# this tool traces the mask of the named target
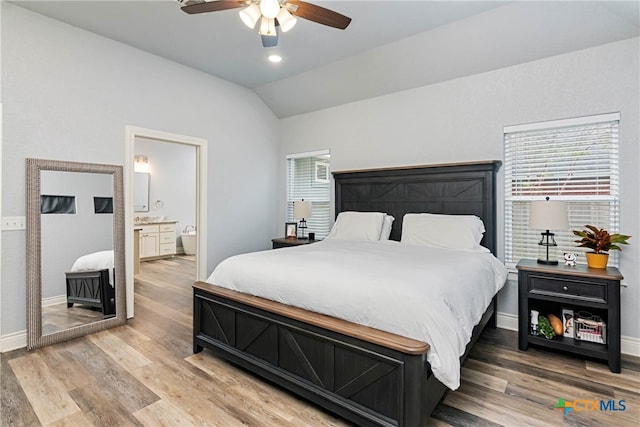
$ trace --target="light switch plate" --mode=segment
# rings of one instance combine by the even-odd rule
[[[23,230],[27,227],[25,226],[26,222],[26,217],[22,216],[15,217],[2,217],[2,231],[19,230]]]

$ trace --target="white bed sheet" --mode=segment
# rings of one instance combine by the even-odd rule
[[[107,250],[105,251],[101,251],[85,255],[78,258],[71,267],[71,272],[86,271],[108,269],[109,273],[109,282],[112,287],[114,286],[114,250]]]
[[[222,261],[206,281],[212,284],[291,305],[426,342],[431,345],[427,357],[435,376],[453,391],[460,385],[460,368],[459,359],[471,337],[473,327],[478,323],[493,297],[505,283],[507,272],[503,264],[489,253],[405,245],[392,241],[378,242],[326,240],[314,244],[238,255]]]

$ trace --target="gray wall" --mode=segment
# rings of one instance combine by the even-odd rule
[[[640,338],[640,323],[637,313],[640,302],[640,227],[638,219],[640,178],[638,165],[640,161],[639,106],[639,38],[628,40],[510,67],[285,119],[281,121],[280,159],[287,154],[329,148],[331,152],[332,170],[340,170],[495,159],[503,159],[503,126],[620,111],[621,231],[634,237],[621,253],[620,268],[628,287],[622,289],[622,335]],[[517,311],[517,285],[513,276],[499,296],[499,311],[515,315]],[[503,171],[500,171],[498,194],[500,258],[503,251]],[[285,192],[280,190],[279,219],[285,218]],[[280,188],[284,188],[286,168],[282,160],[280,171]]]
[[[127,125],[208,139],[208,272],[224,258],[235,253],[268,248],[271,239],[280,229],[280,221],[276,221],[277,161],[277,119],[254,93],[244,88],[12,5],[2,1],[2,25],[1,30],[3,126],[2,169],[2,216],[25,216],[25,180],[24,159],[29,157],[124,165],[125,129]],[[2,232],[1,289],[1,336],[25,330],[26,323],[25,260],[25,231]],[[240,223],[243,227],[229,227]]]

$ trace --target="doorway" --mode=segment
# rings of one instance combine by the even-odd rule
[[[206,195],[207,171],[207,140],[149,129],[127,126],[126,135],[125,189],[126,261],[126,285],[127,318],[134,316],[134,245],[134,236],[135,218],[163,218],[185,222],[176,228],[176,235],[181,237],[180,231],[193,227],[196,231],[195,246],[195,280],[204,280],[207,274],[206,257],[207,240]],[[195,210],[190,214],[178,208],[181,203],[189,203],[178,195],[170,177],[166,176],[162,179],[157,179],[155,192],[150,186],[147,212],[134,212],[134,192],[135,173],[134,160],[136,156],[144,156],[145,152],[153,152],[157,154],[157,165],[167,170],[172,166],[165,161],[165,166],[160,166],[162,157],[166,159],[167,153],[182,153],[190,164],[175,164],[172,168],[186,168],[195,173],[195,189],[187,189],[195,198]],[[153,171],[152,155],[148,165]],[[180,246],[182,238],[179,238],[177,247],[180,252]],[[176,176],[183,175],[176,172]]]

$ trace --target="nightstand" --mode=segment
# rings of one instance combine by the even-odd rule
[[[518,271],[518,282],[519,350],[526,350],[529,344],[565,351],[589,357],[606,360],[612,372],[619,373],[621,369],[620,332],[620,282],[623,278],[617,268],[595,269],[580,265],[573,267],[561,265],[547,265],[539,264],[534,260],[521,260],[516,267]],[[573,327],[574,337],[578,326],[575,315],[589,313],[600,318],[606,324],[605,328],[595,327],[597,331],[604,330],[605,337],[602,343],[566,336],[557,336],[552,339],[547,339],[541,335],[531,334],[530,316],[531,310],[537,310],[541,316],[552,313],[559,317],[566,327],[562,314],[564,310],[572,310],[574,323]],[[586,322],[586,327],[591,328],[592,323]]]
[[[286,238],[276,238],[272,240],[272,249],[295,246],[304,245],[314,243],[320,241],[318,240],[301,239],[295,238],[296,239]]]

